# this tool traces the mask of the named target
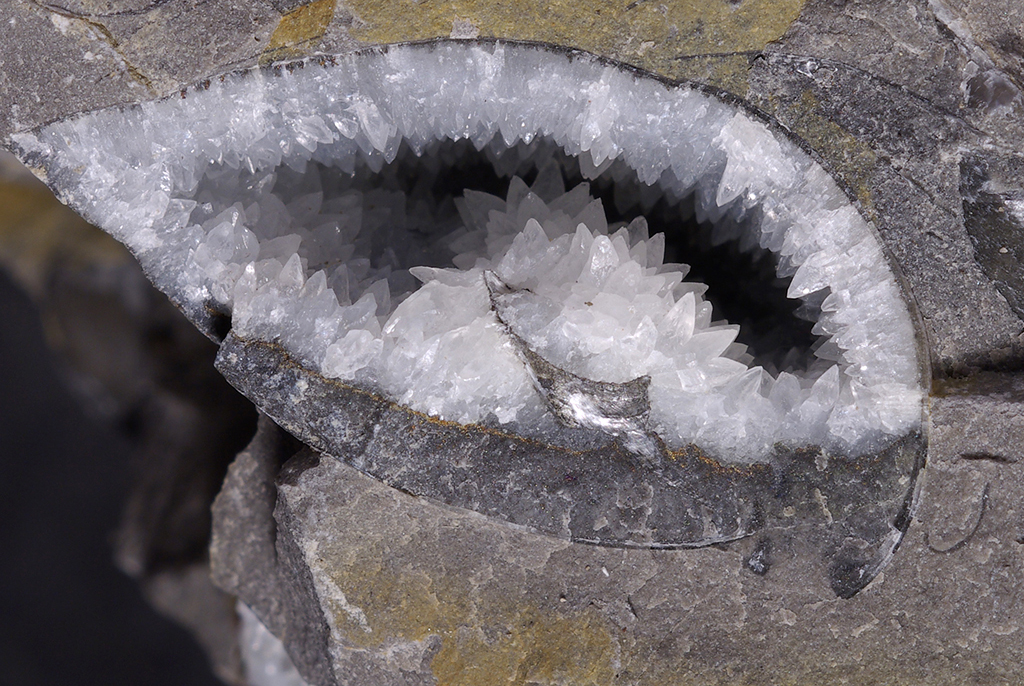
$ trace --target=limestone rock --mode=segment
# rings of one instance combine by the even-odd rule
[[[357,462],[385,407],[348,405],[349,413],[297,411],[291,399],[307,391],[284,355],[263,360],[282,385],[262,398],[280,423],[313,447],[300,447],[264,420],[257,440],[233,464],[215,508],[211,562],[218,585],[239,597],[280,640],[310,684],[475,684],[514,683],[630,684],[766,682],[893,681],[904,683],[1013,682],[1021,680],[1024,531],[1020,512],[1022,419],[1021,204],[1024,106],[1019,7],[1010,0],[895,3],[765,2],[649,3],[525,3],[512,18],[500,3],[421,3],[400,14],[376,1],[259,2],[242,9],[235,3],[14,2],[0,6],[0,138],[79,113],[166,96],[235,67],[409,41],[445,38],[471,24],[478,35],[567,45],[671,79],[693,79],[764,111],[827,168],[874,226],[921,326],[920,349],[936,382],[925,427],[929,452],[918,492],[907,469],[905,487],[920,497],[879,517],[851,517],[866,534],[833,539],[819,534],[855,511],[858,499],[838,497],[810,476],[828,466],[824,454],[795,483],[799,502],[790,505],[783,480],[767,492],[778,518],[756,535],[692,551],[589,545],[465,507],[434,492],[405,492]],[[826,562],[869,549],[871,541],[888,540],[878,521],[907,533],[882,554],[889,566],[851,599],[838,595]],[[224,364],[243,342],[229,337],[219,365],[241,386],[254,365]],[[346,431],[354,450],[331,457],[316,432]],[[869,493],[875,486],[868,468],[843,482],[853,492]],[[209,592],[190,569],[172,572],[200,598]],[[623,502],[644,505],[645,493],[632,493]],[[863,567],[840,565],[839,571],[855,578]],[[443,462],[448,446],[431,454]]]

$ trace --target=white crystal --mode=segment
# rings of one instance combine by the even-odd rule
[[[687,87],[671,87],[584,57],[567,58],[540,48],[499,44],[403,46],[340,57],[332,67],[309,61],[304,69],[244,72],[213,80],[208,89],[123,110],[101,111],[14,136],[24,153],[39,156],[79,210],[130,246],[155,280],[193,310],[211,300],[230,310],[237,335],[276,340],[326,376],[368,385],[416,409],[459,422],[490,421],[541,437],[552,425],[506,332],[495,320],[481,275],[486,268],[531,294],[518,300],[509,324],[540,355],[576,374],[608,382],[650,375],[651,423],[671,447],[694,442],[724,459],[756,461],[775,443],[820,444],[855,455],[920,423],[922,391],[912,321],[875,235],[827,173],[794,144],[751,115]],[[615,178],[616,203],[650,209],[661,196],[673,202],[690,198],[698,220],[714,223],[710,240],[777,252],[780,276],[793,276],[788,295],[821,307],[815,332],[828,337],[810,368],[772,374],[751,365],[732,325],[715,321],[702,284],[683,282],[687,266],[664,264],[665,236],[649,236],[645,219],[613,227],[586,182],[565,189],[567,159],[584,178]],[[441,199],[394,190],[395,158],[418,154],[424,181],[473,150],[438,143],[465,139],[511,181],[504,198],[476,191]],[[532,188],[513,174],[538,170]]]

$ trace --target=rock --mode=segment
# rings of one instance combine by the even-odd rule
[[[266,418],[261,418],[259,429],[253,441],[234,461],[213,507],[214,522],[210,548],[212,576],[218,586],[247,604],[270,631],[284,642],[299,672],[313,684],[337,684],[325,658],[329,652],[328,629],[307,569],[296,563],[296,544],[291,532],[281,529],[276,520],[277,488],[276,479],[287,478],[287,473],[279,473],[282,464],[298,452],[300,445]]]
[[[0,59],[0,138],[87,110],[171,94],[201,78],[274,58],[449,36],[455,19],[470,21],[480,35],[568,44],[673,79],[690,78],[753,104],[791,132],[834,173],[876,228],[921,320],[921,343],[936,383],[931,409],[928,458],[917,506],[879,520],[907,531],[884,572],[851,599],[835,591],[858,574],[857,565],[827,565],[865,551],[867,537],[829,541],[786,526],[786,505],[776,526],[738,541],[696,550],[625,549],[576,543],[422,494],[405,493],[343,461],[288,440],[264,419],[259,437],[233,464],[215,508],[211,562],[218,585],[242,599],[284,644],[300,672],[311,684],[670,683],[772,682],[776,680],[929,683],[1016,681],[1020,674],[1024,532],[1020,509],[1022,331],[1018,205],[1021,201],[1021,25],[1010,2],[848,3],[625,3],[615,8],[558,4],[524,6],[513,22],[490,5],[416,5],[400,18],[381,3],[275,2],[240,10],[229,3],[72,3],[60,8],[17,0],[0,7],[0,44],[11,47]],[[842,518],[834,496],[802,477],[801,510],[794,506],[791,517]],[[198,568],[183,567],[177,588],[209,589],[190,581]],[[316,442],[282,414],[277,419],[322,451]],[[231,626],[218,609],[205,627]],[[167,36],[195,36],[176,41],[166,61]],[[287,403],[287,387],[274,400]]]
[[[682,682],[726,683],[738,672],[756,680],[784,672],[797,682],[841,672],[861,682],[897,677],[912,682],[944,681],[948,674],[1015,673],[1021,649],[1014,635],[1020,623],[1009,608],[994,613],[996,597],[985,596],[980,608],[967,607],[985,557],[1012,565],[1020,550],[1009,493],[1020,486],[1017,474],[1006,473],[998,498],[992,490],[983,534],[961,550],[943,555],[929,550],[919,525],[883,577],[851,600],[838,600],[827,585],[815,582],[804,556],[757,573],[748,565],[755,545],[682,551],[632,550],[573,544],[396,491],[338,461],[302,451],[287,464],[277,482],[276,535],[290,537],[287,545],[278,544],[279,564],[294,569],[291,585],[304,596],[281,604],[278,616],[303,615],[307,599],[314,599],[323,614],[314,624],[329,636],[329,648],[320,656],[334,674],[306,677],[314,684],[404,684],[579,683],[665,684]],[[997,586],[1000,599],[1017,597],[1009,576]],[[965,668],[963,660],[977,650],[986,658]],[[231,470],[238,475],[249,456]],[[269,536],[252,548],[270,545]],[[249,597],[251,605],[267,601]]]

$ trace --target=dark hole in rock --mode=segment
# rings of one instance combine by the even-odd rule
[[[692,196],[679,201],[640,188],[636,179],[616,180],[608,171],[591,180],[583,177],[575,160],[550,143],[514,168],[497,169],[495,160],[466,141],[445,140],[421,157],[404,145],[393,162],[377,173],[360,164],[353,179],[340,188],[323,187],[325,203],[345,190],[385,190],[402,194],[409,205],[416,205],[432,215],[433,222],[450,230],[461,224],[454,200],[469,190],[504,198],[508,194],[510,178],[516,174],[530,187],[537,181],[540,166],[551,160],[556,161],[567,190],[588,182],[591,196],[602,202],[609,225],[626,225],[641,216],[647,220],[649,235],[665,234],[665,261],[690,266],[685,280],[707,284],[706,300],[714,307],[714,320],[725,320],[740,327],[736,342],[747,347],[753,363],[774,372],[805,370],[814,362],[813,351],[821,343],[812,330],[819,310],[813,306],[826,298],[827,290],[814,296],[813,302],[786,297],[792,279],[777,276],[778,261],[772,252],[743,243],[739,235],[723,239],[714,235],[714,221],[696,219]],[[278,168],[277,188],[294,187],[293,196],[302,192],[304,176],[285,166]],[[373,267],[380,268],[391,257],[386,233],[382,233]],[[412,290],[418,285],[413,277],[397,274],[389,279],[395,288]],[[427,266],[452,267],[451,263],[438,258]],[[324,165],[315,165],[319,173],[331,173]],[[433,237],[424,235],[425,243]]]

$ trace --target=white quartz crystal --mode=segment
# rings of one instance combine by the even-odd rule
[[[486,269],[530,295],[519,299],[508,324],[536,352],[554,365],[592,380],[619,382],[650,375],[651,427],[673,448],[694,442],[723,460],[761,460],[775,443],[821,445],[843,454],[862,454],[919,426],[922,393],[912,320],[876,236],[829,175],[794,144],[751,115],[687,86],[670,86],[588,58],[511,44],[402,46],[223,77],[178,97],[80,116],[16,138],[24,154],[40,159],[68,202],[131,247],[155,281],[187,308],[211,303],[231,312],[235,334],[277,341],[323,375],[375,389],[414,409],[457,422],[488,422],[542,437],[554,424],[505,328],[495,318],[482,275]],[[713,241],[737,240],[742,249],[775,252],[781,277],[792,277],[788,295],[821,305],[815,333],[828,338],[809,367],[766,372],[735,342],[738,327],[717,320],[700,284],[683,281],[688,267],[664,262],[665,236],[650,236],[642,216],[627,226],[609,226],[605,209],[585,182],[565,187],[569,171],[590,180],[603,176],[621,182],[629,201],[648,207],[660,196],[674,203],[691,197],[697,220],[711,224]],[[425,183],[470,154],[482,155],[511,183],[500,196],[474,191],[431,199]],[[427,181],[411,193],[395,189],[396,157]],[[532,188],[515,175],[537,171]]]

